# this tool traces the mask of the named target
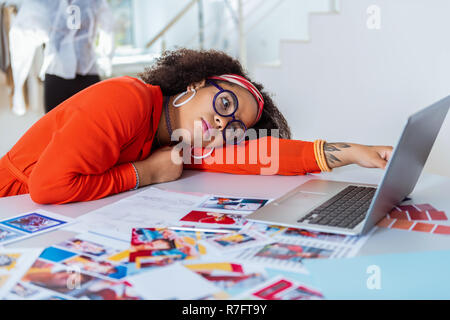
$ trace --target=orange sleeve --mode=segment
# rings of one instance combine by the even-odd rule
[[[75,98],[67,100],[64,110],[70,112],[63,124],[53,135],[51,140],[41,155],[29,179],[29,190],[32,200],[41,204],[60,204],[95,200],[132,189],[136,183],[135,172],[131,163],[117,165],[122,147],[131,141],[142,130],[145,119],[149,119],[150,108],[143,100],[139,99],[137,91],[132,85],[122,83],[118,81],[111,80],[97,84],[95,88],[81,93]]]
[[[280,139],[272,137],[265,137],[257,140],[248,141],[238,146],[228,146],[214,151],[210,157],[200,161],[192,159],[192,164],[185,164],[185,169],[189,169],[200,170],[210,172],[216,172],[247,175],[284,175],[289,176],[300,175],[304,175],[308,173],[320,173],[321,171],[315,157],[314,148],[314,143],[304,141]]]

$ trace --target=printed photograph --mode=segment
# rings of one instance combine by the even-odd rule
[[[244,226],[247,222],[242,216],[236,215],[230,215],[222,213],[213,212],[197,211],[193,211],[181,219],[181,221],[186,222],[190,222],[211,225],[230,226],[234,226],[240,228]]]
[[[0,244],[19,238],[24,236],[24,234],[16,232],[16,231],[0,226]]]
[[[299,285],[289,280],[285,279],[281,279],[252,294],[254,296],[261,299],[268,300],[320,300],[324,298],[321,292],[315,290],[303,285]]]
[[[281,300],[320,300],[324,299],[324,297],[322,293],[316,290],[309,288],[305,286],[298,286],[291,290],[284,291],[277,295],[278,299]]]
[[[116,249],[103,246],[104,245],[98,244],[93,242],[75,238],[62,242],[58,246],[66,249],[74,251],[81,254],[85,254],[97,257],[109,256],[118,253]]]
[[[332,252],[331,250],[294,244],[282,243],[278,242],[267,245],[254,256],[265,258],[268,258],[280,260],[293,262],[297,262],[301,263],[303,259],[320,258],[326,258],[331,256]]]
[[[134,290],[131,285],[126,282],[118,282],[96,279],[84,286],[79,290],[71,292],[70,295],[75,298],[85,300],[143,300]]]
[[[77,256],[69,259],[62,263],[70,267],[77,267],[84,271],[88,273],[92,273],[97,274],[102,276],[106,276],[115,279],[121,279],[126,277],[127,271],[125,266],[115,265],[109,262],[100,260],[96,260],[88,256],[83,255]]]
[[[21,254],[17,253],[18,254],[4,254],[0,253],[0,270],[5,270],[9,271],[15,268],[17,260],[20,258]]]
[[[206,279],[225,291],[232,296],[233,296],[250,289],[262,283],[267,280],[265,273],[261,272],[245,272],[243,265],[232,263],[209,263],[205,264],[200,264],[186,265],[184,266]]]
[[[2,288],[6,283],[10,276],[8,275],[0,275],[0,288]]]
[[[68,294],[72,291],[77,290],[89,282],[96,279],[95,277],[82,273],[73,272],[64,266],[51,263],[38,259],[27,272],[23,277],[21,281],[26,284],[29,283],[42,288],[64,294]]]
[[[139,260],[137,266],[144,267],[148,267],[166,265],[177,261],[199,256],[202,249],[198,244],[198,239],[197,232],[178,231],[177,230],[149,228],[141,228],[132,230],[132,236],[130,254],[130,262],[136,262],[137,257]]]
[[[212,197],[207,200],[202,204],[201,203],[200,208],[205,209],[211,209],[227,211],[242,211],[250,213],[257,210],[265,205],[269,200],[255,199],[234,198],[216,197]]]
[[[223,237],[216,238],[209,240],[222,247],[223,247],[227,248],[240,246],[247,243],[255,241],[257,241],[258,240],[254,237],[244,233],[237,233],[239,234],[234,234],[222,236]]]
[[[346,235],[333,234],[322,232],[303,230],[305,229],[287,228],[281,235],[288,236],[306,238],[310,238],[320,240],[337,242],[341,242],[345,241],[346,237]]]
[[[36,213],[32,213],[26,215],[1,222],[4,225],[9,227],[14,228],[27,233],[35,233],[41,231],[61,225],[67,222],[58,220],[42,215]]]
[[[35,296],[38,292],[39,294],[39,290],[26,285],[21,282],[19,282],[11,289],[11,293],[19,298],[24,299],[26,299]]]

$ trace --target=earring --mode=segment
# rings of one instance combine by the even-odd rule
[[[189,102],[194,98],[196,94],[196,90],[194,89],[192,89],[193,94],[192,95],[191,97],[184,102],[179,104],[176,103],[183,97],[189,93],[189,91],[187,91],[179,95],[173,102],[173,106],[176,108],[182,107],[183,106]]]
[[[194,148],[193,146],[191,149],[191,154],[192,158],[199,160],[202,160],[207,158],[212,155],[213,151],[214,153],[215,148],[211,148],[211,151],[207,154],[200,157],[199,156],[195,156],[193,152]]]

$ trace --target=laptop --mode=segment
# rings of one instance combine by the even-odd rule
[[[415,187],[448,112],[450,104],[450,95],[429,107],[413,115],[409,118],[398,143],[394,150],[380,185],[313,179],[295,189],[287,194],[263,207],[246,217],[250,221],[329,233],[348,235],[360,235],[365,234],[391,211],[397,205],[403,202],[406,197],[411,194]]]

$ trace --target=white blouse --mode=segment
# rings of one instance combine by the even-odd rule
[[[13,111],[21,116],[26,110],[22,89],[31,68],[36,50],[45,43],[44,60],[40,73],[40,77],[43,81],[46,73],[51,74],[67,79],[73,79],[78,75],[93,75],[98,74],[106,76],[111,76],[111,64],[114,47],[114,20],[112,12],[106,0],[28,0],[23,2],[16,17],[13,21],[10,32],[10,45],[11,63],[15,87],[13,101]]]

